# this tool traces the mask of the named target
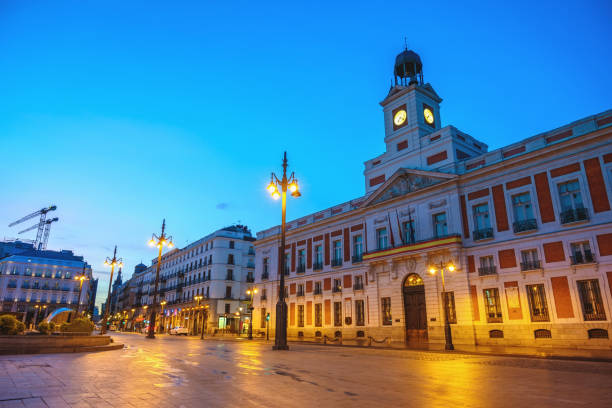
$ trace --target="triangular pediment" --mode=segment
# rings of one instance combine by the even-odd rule
[[[384,183],[376,190],[362,203],[362,207],[372,205],[424,189],[437,184],[446,182],[457,177],[457,175],[451,174],[402,168],[398,170]]]

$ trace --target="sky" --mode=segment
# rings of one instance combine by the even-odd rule
[[[609,1],[551,2],[432,2],[310,1],[306,2],[28,1],[0,0],[0,149],[3,171],[0,206],[0,239],[17,237],[18,228],[8,228],[10,222],[53,203],[60,221],[52,226],[48,249],[70,249],[86,258],[100,279],[97,304],[105,300],[109,276],[102,263],[116,244],[128,278],[139,261],[149,265],[156,253],[145,244],[154,232],[159,234],[163,218],[178,247],[239,221],[257,232],[280,223],[280,206],[264,190],[272,171],[281,172],[282,152],[288,151],[289,165],[300,181],[302,197],[288,201],[287,219],[294,219],[364,195],[363,162],[384,152],[384,126],[380,101],[386,96],[392,77],[394,59],[406,43],[422,57],[424,78],[444,100],[441,105],[441,126],[453,125],[495,149],[610,108],[612,91],[612,5]],[[21,236],[34,239],[35,230]]]

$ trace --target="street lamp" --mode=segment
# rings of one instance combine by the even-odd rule
[[[104,263],[105,266],[111,266],[111,271],[109,283],[108,293],[106,301],[104,317],[103,318],[103,323],[101,327],[101,335],[106,333],[106,326],[108,319],[110,311],[111,292],[112,282],[115,266],[123,267],[123,263],[121,258],[117,259],[117,246],[115,246],[114,250],[113,259],[107,257]]]
[[[250,295],[250,302],[249,306],[250,318],[248,334],[248,339],[251,340],[253,339],[252,333],[253,321],[253,311],[254,309],[253,304],[253,300],[254,294],[258,292],[257,288],[251,288],[253,289],[248,289],[246,292],[247,295]]]
[[[83,285],[84,281],[88,279],[88,278],[85,272],[86,267],[84,263],[82,274],[80,275],[75,276],[75,280],[76,280],[80,281],[79,286],[80,284],[79,292],[79,296],[77,310],[77,315],[81,315],[81,305],[82,293]]]
[[[287,155],[285,151],[282,165],[283,169],[283,174],[281,180],[272,172],[270,184],[266,187],[268,191],[274,199],[282,198],[281,247],[279,265],[278,269],[280,274],[280,287],[278,299],[276,306],[276,327],[275,344],[272,350],[288,350],[287,339],[287,318],[288,314],[284,288],[285,284],[285,270],[284,272],[285,261],[286,199],[286,194],[288,190],[294,198],[300,197],[301,193],[299,191],[298,182],[293,173],[287,178]]]
[[[444,320],[445,346],[445,350],[454,350],[454,346],[452,342],[452,336],[447,309],[448,294],[446,293],[445,286],[444,271],[445,269],[451,272],[455,271],[455,266],[450,262],[445,264],[441,261],[439,265],[432,265],[429,269],[429,273],[433,275],[439,270],[441,278],[442,284],[442,293]]]
[[[172,237],[166,236],[165,231],[165,218],[162,224],[162,231],[160,236],[153,234],[151,239],[148,244],[153,247],[158,247],[158,257],[157,262],[155,284],[153,296],[153,301],[151,309],[151,314],[147,338],[151,339],[155,338],[154,332],[155,318],[156,318],[155,313],[156,306],[159,281],[159,277],[161,265],[162,252],[164,245],[171,249],[174,245],[172,241]]]
[[[192,298],[197,301],[197,308],[199,311],[200,307],[200,302],[203,298],[203,296],[201,295],[197,295]],[[197,336],[197,330],[195,318],[195,312],[194,314],[193,331]]]

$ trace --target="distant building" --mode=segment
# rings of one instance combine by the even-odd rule
[[[46,250],[42,251],[30,249],[0,259],[0,298],[2,302],[2,312],[12,313],[27,324],[34,324],[51,313],[64,309],[76,311],[80,303],[81,311],[87,312],[92,294],[90,290],[92,279],[92,269],[84,260],[82,256],[76,256],[69,250],[55,251]],[[84,272],[88,279],[83,282],[82,292],[79,288],[80,281],[75,280],[75,276],[79,275]]]
[[[8,256],[34,250],[33,244],[24,242],[17,240],[11,241],[0,241],[0,259],[4,258]]]
[[[253,244],[254,239],[246,226],[235,225],[221,229],[194,242],[181,249],[177,248],[163,255],[160,273],[158,302],[165,301],[163,320],[157,320],[167,331],[170,326],[185,326],[195,333],[200,331],[203,323],[208,333],[218,330],[229,332],[245,331],[249,320],[246,290],[254,283],[255,254]],[[157,262],[156,257],[150,267],[132,277],[135,299],[133,304],[136,309],[134,318],[140,322],[148,319],[148,312],[143,308],[152,306]],[[202,296],[202,300],[198,302],[195,297]],[[206,322],[201,322],[204,315]]]

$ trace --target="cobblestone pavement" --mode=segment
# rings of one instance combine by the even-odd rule
[[[154,341],[135,334],[113,334],[114,339],[126,345],[126,349],[96,353],[8,356],[0,356],[0,407],[275,407],[440,407],[568,407],[572,406],[609,407],[612,400],[612,363],[604,363],[487,356],[399,350],[381,350],[296,344],[288,352],[272,351],[270,344],[240,340],[201,340],[194,338],[160,336]]]

